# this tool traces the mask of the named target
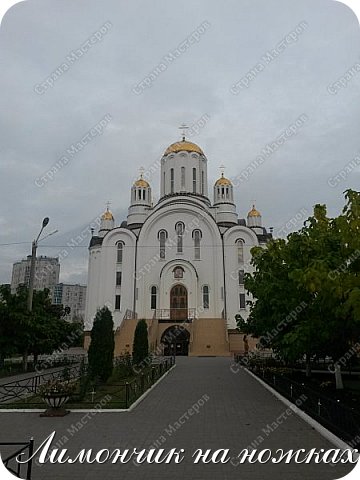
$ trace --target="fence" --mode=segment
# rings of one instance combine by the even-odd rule
[[[169,357],[161,362],[154,364],[148,369],[144,372],[141,373],[130,382],[125,382],[125,408],[129,408],[129,406],[133,403],[148,389],[155,384],[158,379],[175,364],[175,357]]]
[[[341,403],[317,392],[303,384],[294,381],[284,375],[275,374],[265,369],[260,369],[253,372],[274,388],[286,398],[294,401],[298,399],[303,395],[305,399],[301,404],[300,408],[320,423],[345,441],[350,443],[353,448],[358,448],[360,445],[360,413]]]
[[[6,404],[10,402],[14,402],[25,398],[30,395],[36,395],[40,386],[48,381],[62,378],[66,372],[68,379],[75,379],[79,377],[80,373],[80,364],[75,366],[62,368],[45,373],[36,375],[12,382],[0,384],[0,405]]]
[[[168,357],[166,358],[155,358],[150,365],[145,365],[142,368],[134,369],[136,375],[135,377],[131,366],[131,375],[129,372],[129,381],[126,381],[126,377],[118,382],[110,380],[104,384],[98,384],[92,383],[91,379],[86,376],[86,369],[81,370],[79,365],[75,371],[68,370],[67,379],[78,379],[76,390],[71,396],[66,408],[103,409],[127,409],[133,403],[174,365],[175,361],[175,357]],[[44,408],[44,404],[41,397],[37,396],[38,388],[41,384],[52,378],[61,378],[64,373],[64,369],[59,372],[55,372],[30,378],[25,381],[13,382],[10,384],[0,385],[0,408],[8,408],[11,401],[11,408]],[[124,356],[123,358],[117,358],[115,362],[115,367],[122,364],[128,366],[129,358]]]
[[[23,443],[25,442],[19,443],[14,442],[6,443],[0,443],[0,447],[2,452],[8,447],[22,447],[13,452],[9,454],[2,455],[2,461],[5,467],[13,474],[17,477],[26,480],[31,480],[32,470],[32,458],[34,448],[34,442],[32,438],[29,442]],[[19,455],[22,455],[28,451],[28,457],[26,458],[31,458],[26,464],[22,464],[16,461],[16,460]],[[25,477],[21,470],[22,466],[26,470]],[[15,465],[13,468],[10,462],[15,461]]]

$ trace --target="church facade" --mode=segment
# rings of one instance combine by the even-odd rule
[[[235,314],[240,314],[244,318],[248,316],[247,294],[244,288],[244,274],[251,271],[251,249],[255,246],[265,246],[271,236],[262,225],[261,214],[253,207],[248,214],[246,220],[238,217],[232,183],[222,174],[213,187],[213,202],[208,195],[207,158],[200,147],[183,136],[182,140],[171,145],[166,149],[161,159],[160,178],[160,200],[153,206],[151,187],[143,175],[132,185],[127,220],[116,226],[114,218],[109,209],[103,214],[98,234],[92,237],[89,248],[89,263],[85,321],[89,331],[97,310],[106,305],[112,311],[116,332],[116,355],[131,352],[134,332],[138,319],[147,319],[150,347],[155,353],[193,355],[230,355],[243,349],[243,337],[236,330]],[[89,332],[86,333],[85,346],[89,345]]]

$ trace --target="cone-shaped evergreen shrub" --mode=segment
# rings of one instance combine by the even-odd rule
[[[138,365],[144,360],[148,357],[149,353],[148,336],[148,332],[147,325],[145,320],[139,320],[136,327],[134,335],[133,350],[133,364]]]
[[[89,371],[90,376],[104,382],[106,382],[112,373],[115,342],[114,341],[114,326],[111,311],[106,307],[104,307],[98,311],[95,317],[91,334],[91,341],[88,353]]]

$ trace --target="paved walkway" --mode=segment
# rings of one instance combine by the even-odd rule
[[[186,459],[180,464],[161,465],[105,464],[44,465],[34,468],[33,475],[34,480],[63,479],[135,479],[228,480],[232,479],[253,480],[269,479],[280,480],[330,480],[344,476],[352,469],[353,465],[331,467],[323,464],[243,464],[236,467],[231,464],[215,465],[193,464],[191,454],[198,448],[209,449],[229,448],[234,456],[257,439],[263,438],[257,449],[302,449],[321,448],[327,449],[335,448],[303,421],[293,414],[268,436],[262,431],[285,411],[286,407],[243,370],[236,374],[230,372],[230,359],[220,358],[178,358],[176,367],[132,412],[99,414],[88,420],[86,425],[77,432],[70,433],[72,428],[84,415],[72,413],[66,417],[57,419],[39,418],[38,414],[0,413],[0,441],[22,441],[34,435],[37,446],[54,430],[72,457],[83,448],[98,450],[102,449],[148,448],[152,445],[168,450],[174,447],[186,449]],[[199,406],[199,412],[180,425],[179,420],[194,404]]]

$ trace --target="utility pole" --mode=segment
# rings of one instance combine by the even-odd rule
[[[32,243],[32,251],[31,256],[30,273],[28,291],[27,308],[30,313],[32,310],[33,295],[34,285],[35,273],[36,263],[36,257],[38,242],[43,230],[49,223],[49,218],[45,217],[43,220],[41,229],[36,239]]]

